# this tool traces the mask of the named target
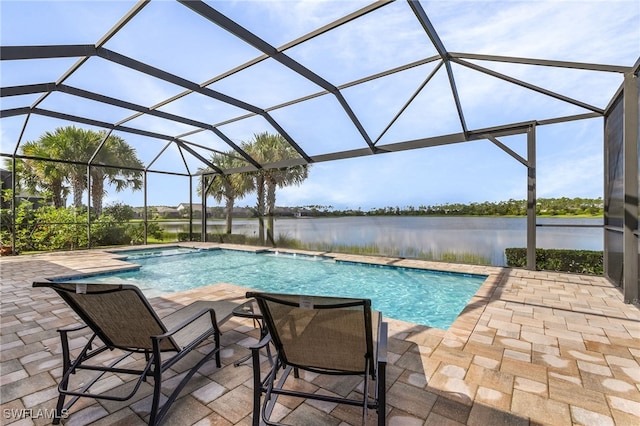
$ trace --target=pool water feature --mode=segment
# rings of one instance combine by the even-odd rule
[[[167,247],[162,247],[145,249],[123,250],[110,252],[114,254],[126,256],[126,260],[135,260],[144,258],[166,256],[170,256],[200,252],[201,249],[177,246],[169,246]]]
[[[453,273],[410,268],[337,261],[330,257],[298,255],[286,255],[271,252],[257,253],[232,250],[215,249],[201,251],[179,256],[152,256],[142,257],[134,253],[128,258],[141,266],[137,270],[82,277],[73,282],[85,282],[133,284],[142,289],[148,297],[177,292],[222,282],[243,286],[262,291],[288,293],[366,298],[372,299],[373,308],[382,312],[384,316],[422,325],[447,329],[486,279],[484,275]]]

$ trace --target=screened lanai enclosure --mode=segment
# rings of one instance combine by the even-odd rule
[[[516,187],[527,201],[527,269],[536,268],[537,198],[559,183],[600,188],[605,210],[603,229],[605,275],[622,287],[626,302],[638,303],[638,219],[640,3],[633,1],[606,2],[394,1],[362,2],[226,1],[125,1],[1,2],[1,110],[3,173],[3,220],[12,240],[1,243],[14,248],[20,202],[50,203],[51,193],[30,191],[71,167],[80,190],[72,194],[71,183],[58,182],[63,205],[72,196],[86,208],[96,209],[96,190],[110,201],[141,207],[142,239],[146,243],[152,209],[170,199],[188,209],[191,226],[198,224],[206,241],[207,214],[195,217],[196,204],[206,211],[211,184],[239,174],[308,166],[311,173],[325,171],[334,177],[298,189],[321,196],[341,187],[356,186],[367,192],[391,185],[401,193],[424,193],[425,199],[439,191],[439,182],[460,178],[459,191],[491,188],[509,198]],[[55,146],[55,130],[72,126],[100,136],[91,151],[74,146],[42,151],[36,143],[48,132]],[[286,142],[285,154],[274,158],[248,149],[248,141],[265,132]],[[95,216],[86,215],[84,247],[93,247]],[[26,164],[41,171],[29,185],[20,179]],[[390,164],[398,164],[407,174],[389,173]],[[447,176],[436,171],[435,163],[447,163]],[[564,183],[570,168],[579,180]],[[122,141],[133,150],[118,152]],[[545,166],[549,158],[560,166]],[[64,219],[50,217],[51,224]]]

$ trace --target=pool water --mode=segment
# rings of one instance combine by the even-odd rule
[[[117,283],[137,285],[149,297],[191,289],[221,282],[225,282],[263,291],[288,293],[364,298],[372,299],[373,308],[382,312],[384,316],[422,325],[444,329],[449,327],[485,280],[487,276],[453,273],[336,261],[328,257],[257,253],[218,249],[166,256],[134,256],[127,258],[142,266],[139,270],[82,277],[75,282]]]

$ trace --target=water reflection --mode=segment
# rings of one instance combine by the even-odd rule
[[[331,218],[277,219],[275,223],[275,234],[307,243],[325,244],[329,246],[345,245],[350,246],[371,246],[406,257],[418,251],[432,254],[437,257],[445,253],[478,255],[489,260],[492,265],[501,266],[505,264],[504,249],[511,247],[526,247],[526,218],[452,217],[402,217],[353,217]],[[542,248],[603,250],[603,229],[598,228],[537,227],[537,247]],[[258,220],[233,220],[233,233],[256,237],[258,228]],[[537,220],[539,224],[602,225],[602,219],[561,219],[545,218]],[[172,232],[188,232],[188,224],[165,222],[160,225]],[[220,233],[225,231],[224,221],[210,221],[207,227],[208,233]],[[200,224],[194,224],[192,232],[200,232]]]

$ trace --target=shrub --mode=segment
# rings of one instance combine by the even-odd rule
[[[207,233],[207,241],[214,243],[246,244],[247,240],[246,235],[242,234],[211,233]],[[177,235],[178,241],[183,242],[190,241],[188,232],[178,232]],[[201,233],[191,233],[191,241],[201,241]]]
[[[112,216],[103,214],[91,224],[92,246],[108,246],[128,244],[130,243],[130,239],[126,232],[126,225],[118,223]]]
[[[197,242],[201,241],[201,233],[197,232],[198,233],[192,233],[191,236],[191,240],[189,237],[189,233],[187,232],[178,232],[177,235],[177,240],[180,242],[197,241]]]
[[[148,237],[152,237],[156,239],[162,239],[164,232],[163,230],[158,223],[154,222],[148,222],[147,225],[147,235]],[[142,235],[144,235],[144,224],[141,223],[137,226],[141,228]]]
[[[233,244],[244,244],[246,240],[246,236],[243,234],[231,234],[221,233],[219,234],[207,234],[207,240],[210,242],[226,243]]]
[[[63,208],[57,209],[51,206],[44,206],[34,209],[32,204],[28,202],[21,202],[16,211],[15,232],[15,244],[17,252],[38,250],[42,251],[55,250],[66,250],[75,249],[87,246],[86,211],[76,210],[72,208]],[[3,219],[7,223],[3,223],[2,236],[2,241],[10,241],[11,235],[10,223],[11,219],[11,212],[5,212]]]
[[[603,251],[579,250],[557,249],[544,249],[538,248],[536,251],[536,270],[542,270],[600,275],[604,274],[603,265]],[[507,248],[505,252],[507,260],[507,266],[512,267],[526,267],[526,260],[527,252],[526,248]]]
[[[103,210],[102,214],[111,216],[118,222],[126,222],[131,220],[135,217],[135,213],[133,207],[122,203],[117,202],[106,206]]]

